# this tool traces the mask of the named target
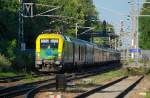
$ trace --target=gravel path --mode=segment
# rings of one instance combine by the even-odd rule
[[[145,77],[144,78],[131,92],[129,92],[128,96],[127,94],[125,98],[145,98],[147,90],[148,91],[150,91],[150,77],[147,76]]]
[[[128,87],[135,82],[135,80],[139,79],[139,77],[137,76],[132,76],[126,79],[111,86],[107,88],[95,93],[92,95],[91,95],[88,97],[86,98],[114,98],[118,96],[116,95],[118,95]]]
[[[107,88],[108,89],[103,89],[103,90],[96,93],[88,97],[89,98],[114,98],[123,91],[140,77],[136,76],[130,76],[130,77],[125,80],[126,81],[122,81],[119,83],[117,83],[111,87]],[[149,84],[150,78],[149,76],[145,76],[136,87],[125,96],[125,98],[145,98],[146,94],[146,92],[150,90],[150,86]],[[59,94],[61,95],[65,95],[65,98],[73,98],[73,96],[78,96],[76,95],[80,94],[84,92],[72,93],[67,92],[66,94],[64,93]],[[38,94],[37,93],[38,97],[36,95],[36,98],[50,98],[47,96],[51,95],[49,91],[47,92],[42,92]],[[107,83],[106,81],[103,83],[100,82],[101,85],[103,85]],[[112,79],[114,80],[108,80],[108,84],[111,81],[115,80],[115,78]]]

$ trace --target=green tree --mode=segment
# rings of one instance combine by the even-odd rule
[[[140,38],[140,47],[143,49],[150,49],[150,23],[149,25],[150,21],[150,17],[139,17],[139,24]],[[141,10],[141,14],[144,15],[150,15],[150,4],[146,4],[146,2],[143,6],[143,8]],[[150,0],[147,0],[147,2],[150,2]]]
[[[90,27],[94,27],[94,31],[102,31],[102,23],[98,18],[98,14],[92,0],[24,0],[24,2],[30,2],[39,3],[44,5],[55,6],[61,6],[61,8],[55,11],[49,12],[48,14],[52,15],[65,16],[67,17],[42,17],[24,18],[24,37],[27,48],[31,48],[34,49],[35,47],[35,40],[38,35],[44,30],[47,29],[51,29],[53,33],[54,32],[59,31],[71,36],[75,36],[75,24],[77,23],[81,26],[86,27],[84,26]],[[18,36],[18,24],[19,26],[18,19],[18,15],[20,4],[19,5],[19,0],[0,0],[0,54],[4,55],[8,61],[14,62],[14,65],[16,65],[20,66],[21,63],[25,63],[33,56],[27,55],[25,54],[27,53],[17,53],[18,51],[16,53],[16,48]],[[33,6],[34,10],[33,14],[37,14],[50,9],[53,7],[43,6],[39,6],[35,5]],[[80,28],[78,33],[84,31]],[[26,64],[22,65],[26,67]],[[24,58],[29,58],[27,59]]]

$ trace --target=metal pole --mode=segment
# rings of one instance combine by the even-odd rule
[[[136,20],[137,18],[137,24],[136,29],[137,27],[137,34],[136,32],[137,36],[136,34],[137,38],[137,62],[138,64],[139,52],[138,54],[139,50],[138,52],[139,48],[139,18],[138,20],[139,16],[139,0],[138,0],[137,11],[137,15]]]
[[[23,5],[22,9],[21,22],[21,43],[25,42],[24,41],[24,29],[23,22],[24,24],[23,17],[24,16],[22,16],[24,12],[23,13],[24,7],[22,2],[22,7]]]
[[[135,4],[135,0],[131,0],[131,14],[132,28],[132,32],[131,30],[132,36],[132,41],[131,44],[132,42],[131,48],[134,49],[136,48],[136,12],[135,8],[136,10]],[[131,58],[134,59],[135,59],[135,54],[133,51],[131,54]]]
[[[18,22],[19,20],[18,29],[18,42],[17,45],[19,49],[20,47],[20,31],[21,31],[20,27],[21,15],[21,8],[19,6],[19,17]]]
[[[23,0],[19,0],[20,5],[19,10],[19,26],[18,30],[19,28],[18,33],[18,48],[21,48],[22,39],[23,31],[23,16],[22,18],[23,10]]]
[[[24,51],[25,49],[24,36],[24,25],[23,27],[24,22],[23,18],[24,10],[24,1],[23,0],[19,0],[20,7],[19,8],[19,26],[18,30],[19,28],[18,33],[18,48]]]

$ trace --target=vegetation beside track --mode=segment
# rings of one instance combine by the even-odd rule
[[[135,75],[146,74],[144,75],[149,74],[150,68],[144,67],[129,67],[128,69],[127,67],[128,74],[131,75]]]
[[[149,89],[146,93],[146,94],[145,98],[150,98],[150,87]],[[148,78],[150,81],[150,74],[148,74]]]
[[[77,81],[77,85],[82,86],[87,86],[85,87],[89,86],[93,86],[101,83],[106,81],[113,80],[111,79],[115,78],[127,75],[127,72],[123,70],[114,70],[116,71],[112,71],[104,73],[94,76],[87,78],[83,80]],[[86,80],[87,79],[87,81],[83,81]]]
[[[42,80],[48,79],[50,76],[36,76],[31,74],[21,73],[23,74],[18,73],[20,74],[13,72],[0,72],[0,78],[6,78],[11,77],[10,80],[13,79],[13,77],[18,76],[19,74],[19,76],[23,75],[22,79],[16,80],[14,81],[18,81],[20,83],[28,83]],[[8,81],[10,82],[12,81]],[[24,77],[24,75],[25,75],[25,76]]]
[[[150,91],[146,93],[146,97],[144,98],[150,98]]]
[[[23,80],[20,81],[26,83],[37,81],[48,79],[49,78],[44,76],[38,77],[34,77],[33,75],[29,74],[27,74]]]
[[[16,76],[17,74],[13,72],[0,72],[0,77],[7,77]]]
[[[41,13],[51,9],[56,6],[60,6],[59,10],[53,11],[51,13],[52,15],[61,16],[62,16],[62,17],[56,18],[52,18],[44,17],[40,18],[36,17],[31,19],[32,18],[28,18],[24,19],[24,35],[23,37],[26,44],[26,48],[29,49],[35,49],[35,40],[38,34],[40,34],[42,31],[51,29],[52,32],[62,32],[68,35],[75,37],[75,28],[71,27],[77,23],[81,26],[86,27],[94,27],[93,32],[102,31],[108,32],[109,30],[109,33],[114,32],[113,26],[105,21],[102,21],[98,19],[98,13],[93,2],[93,0],[33,0],[27,1],[25,0],[24,3],[31,2],[36,3],[35,6],[33,6],[33,7],[35,14]],[[0,56],[3,55],[3,60],[0,60],[0,70],[5,70],[9,71],[13,69],[21,72],[25,70],[27,71],[31,71],[34,60],[33,58],[34,56],[29,53],[25,53],[21,51],[19,51],[20,49],[17,44],[18,40],[18,16],[19,10],[20,5],[19,0],[0,0],[0,47]],[[105,44],[102,38],[101,40],[96,43],[98,44]],[[82,29],[78,28],[78,33],[80,33],[84,31],[83,27]],[[47,5],[49,6],[36,6],[36,5],[37,4]],[[110,30],[106,29],[107,26],[112,28]],[[63,16],[67,16],[65,19],[65,17],[63,18]]]
[[[3,73],[6,73],[5,77],[6,75],[6,77],[9,76],[13,76],[13,74],[19,74],[17,73],[21,74],[30,73],[34,70],[34,65],[33,67],[34,63],[34,51],[32,50],[25,51],[21,51],[17,50],[18,51],[15,51],[13,56],[15,57],[11,59],[0,53],[0,77],[3,76]],[[9,73],[9,75],[6,74]],[[12,75],[10,74],[11,72],[12,74]],[[1,74],[2,72],[2,76]]]
[[[11,65],[11,63],[5,56],[0,54],[0,71],[3,71],[8,70],[8,69]]]
[[[126,61],[122,61],[122,63],[123,67],[127,69],[128,74],[133,75],[143,74],[146,75],[150,74],[150,60],[146,58],[142,58],[144,59],[138,59],[138,62],[136,66],[136,61],[134,59],[130,59]]]

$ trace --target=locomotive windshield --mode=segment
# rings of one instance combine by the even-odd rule
[[[40,44],[41,51],[40,52],[40,57],[43,59],[53,59],[57,58],[58,54],[58,43],[59,43],[58,39],[41,39]]]
[[[57,49],[58,47],[58,40],[56,39],[42,39],[40,43],[40,48],[44,49],[49,47],[53,49]]]

